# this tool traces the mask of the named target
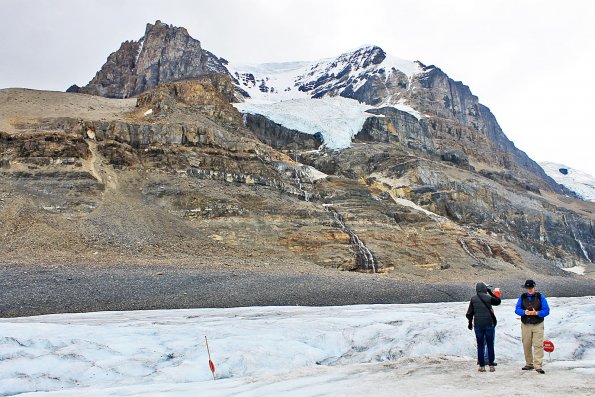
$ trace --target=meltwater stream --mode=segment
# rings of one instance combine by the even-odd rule
[[[345,223],[341,215],[335,210],[328,205],[324,205],[324,207],[327,211],[331,212],[335,221],[339,226],[342,231],[350,236],[350,244],[356,249],[356,257],[357,267],[361,269],[370,270],[374,273],[378,272],[379,265],[371,251],[369,250],[361,240]]]

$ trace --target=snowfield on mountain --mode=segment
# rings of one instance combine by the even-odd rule
[[[333,98],[323,98],[315,100],[307,99],[299,99],[283,101],[270,104],[261,104],[248,102],[233,104],[240,112],[245,113],[260,114],[287,128],[314,135],[319,132],[322,136],[325,146],[331,149],[343,149],[350,146],[352,139],[361,129],[367,117],[374,116],[366,112],[371,106],[361,104],[354,100],[340,97]]]
[[[539,162],[540,165],[548,175],[558,183],[566,187],[575,193],[584,200],[588,201],[595,202],[595,178],[592,176],[586,173],[561,164],[550,162]]]
[[[465,315],[468,302],[395,305],[368,305],[329,307],[265,307],[61,314],[0,320],[0,395],[47,396],[307,396],[315,395],[370,396],[477,396],[526,396],[528,389],[538,396],[592,396],[595,389],[595,297],[549,298],[552,311],[545,323],[546,337],[555,344],[555,352],[545,356],[545,375],[519,369],[524,365],[518,317],[514,313],[515,299],[505,300],[496,310],[498,321],[496,340],[496,373],[477,373],[474,333],[467,330]],[[215,366],[215,381],[209,369],[205,335],[209,338],[210,353]]]

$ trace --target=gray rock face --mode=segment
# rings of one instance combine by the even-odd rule
[[[322,144],[320,135],[313,135],[286,128],[276,123],[261,115],[244,114],[243,118],[245,126],[251,130],[261,141],[276,149],[299,150],[311,150],[319,148]]]
[[[412,149],[431,154],[435,153],[435,149],[432,137],[425,121],[419,120],[414,116],[408,113],[392,107],[386,107],[378,109],[370,109],[368,113],[380,115],[385,117],[372,117],[367,119],[364,124],[361,131],[353,139],[359,141],[396,142],[400,142],[405,146]]]
[[[403,83],[398,75],[385,76],[381,74],[374,76],[356,92],[341,92],[340,95],[352,97],[360,101],[374,105],[382,99],[393,96],[403,99],[416,110],[426,115],[430,134],[437,145],[444,150],[464,150],[466,154],[485,164],[493,164],[502,168],[512,170],[547,187],[555,192],[570,194],[556,183],[532,160],[509,140],[500,127],[495,117],[487,107],[479,103],[478,98],[470,91],[469,87],[448,77],[442,70],[433,66],[424,67],[425,73],[415,75],[409,85]]]
[[[141,46],[140,42],[130,41],[125,41],[116,52],[110,54],[106,62],[91,81],[85,86],[80,89],[81,93],[96,95],[114,98],[125,98],[135,94],[137,75],[136,67],[137,57]],[[147,30],[150,28],[148,24]]]
[[[299,91],[308,92],[313,98],[317,98],[327,95],[335,96],[338,95],[355,98],[355,96],[347,94],[353,92],[353,75],[359,72],[364,73],[357,76],[361,79],[369,79],[370,77],[364,70],[371,66],[380,64],[386,57],[385,51],[378,47],[375,46],[371,47],[364,47],[353,52],[344,54],[339,57],[331,63],[323,62],[312,66],[311,72],[299,78],[300,84],[298,88]]]
[[[498,175],[491,173],[478,173],[470,169],[464,171],[465,153],[457,151],[442,153],[445,162],[430,161],[414,154],[412,150],[403,150],[402,146],[389,142],[363,145],[357,145],[334,155],[305,157],[303,161],[329,174],[339,175],[355,180],[365,179],[370,186],[381,187],[424,208],[471,230],[483,230],[486,235],[497,236],[500,241],[509,241],[529,252],[556,262],[571,263],[592,262],[595,246],[591,216],[580,215],[569,207],[555,206],[539,195],[539,190],[531,186],[524,185],[510,173]],[[495,248],[494,244],[479,239],[475,250],[483,257],[500,256],[512,264],[511,251],[504,252]],[[398,221],[411,220],[411,215],[398,214]]]
[[[441,154],[441,158],[442,160],[450,162],[457,165],[468,165],[469,163],[467,157],[463,151],[461,150],[451,150],[445,152]]]
[[[119,50],[111,54],[102,68],[87,86],[81,88],[80,92],[95,95],[117,98],[124,98],[137,95],[156,86],[161,83],[184,79],[190,79],[213,72],[229,74],[224,65],[226,61],[203,49],[199,41],[191,37],[185,28],[175,27],[158,21],[153,25],[148,23],[144,37],[137,41],[127,41],[122,44]]]

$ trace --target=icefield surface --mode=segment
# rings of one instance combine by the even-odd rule
[[[520,334],[520,320],[514,313],[515,300],[505,300],[495,310],[499,320],[496,335],[496,373],[477,372],[474,332],[468,330],[465,315],[468,302],[421,304],[370,305],[330,307],[262,307],[86,313],[0,319],[0,395],[43,396],[362,396],[477,396],[478,392],[493,396],[527,396],[527,391],[540,396],[593,396],[595,392],[595,296],[575,298],[548,298],[552,313],[545,320],[546,338],[554,342],[555,350],[544,362],[545,375],[519,369],[524,365]],[[215,367],[215,381],[209,369],[205,335]]]

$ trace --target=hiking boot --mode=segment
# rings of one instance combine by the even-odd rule
[[[535,369],[536,371],[537,372],[541,374],[545,374],[545,371],[541,368],[537,368]]]
[[[485,366],[481,366],[483,367],[479,367],[478,371],[481,372],[486,372]]]
[[[495,361],[492,365],[493,366],[497,366],[498,365]],[[479,359],[476,363],[478,365],[480,365]]]
[[[492,365],[489,366],[489,371],[491,372],[495,372],[495,367]]]
[[[532,365],[524,365],[526,366],[522,367],[522,370],[533,370],[534,368],[534,366]]]

